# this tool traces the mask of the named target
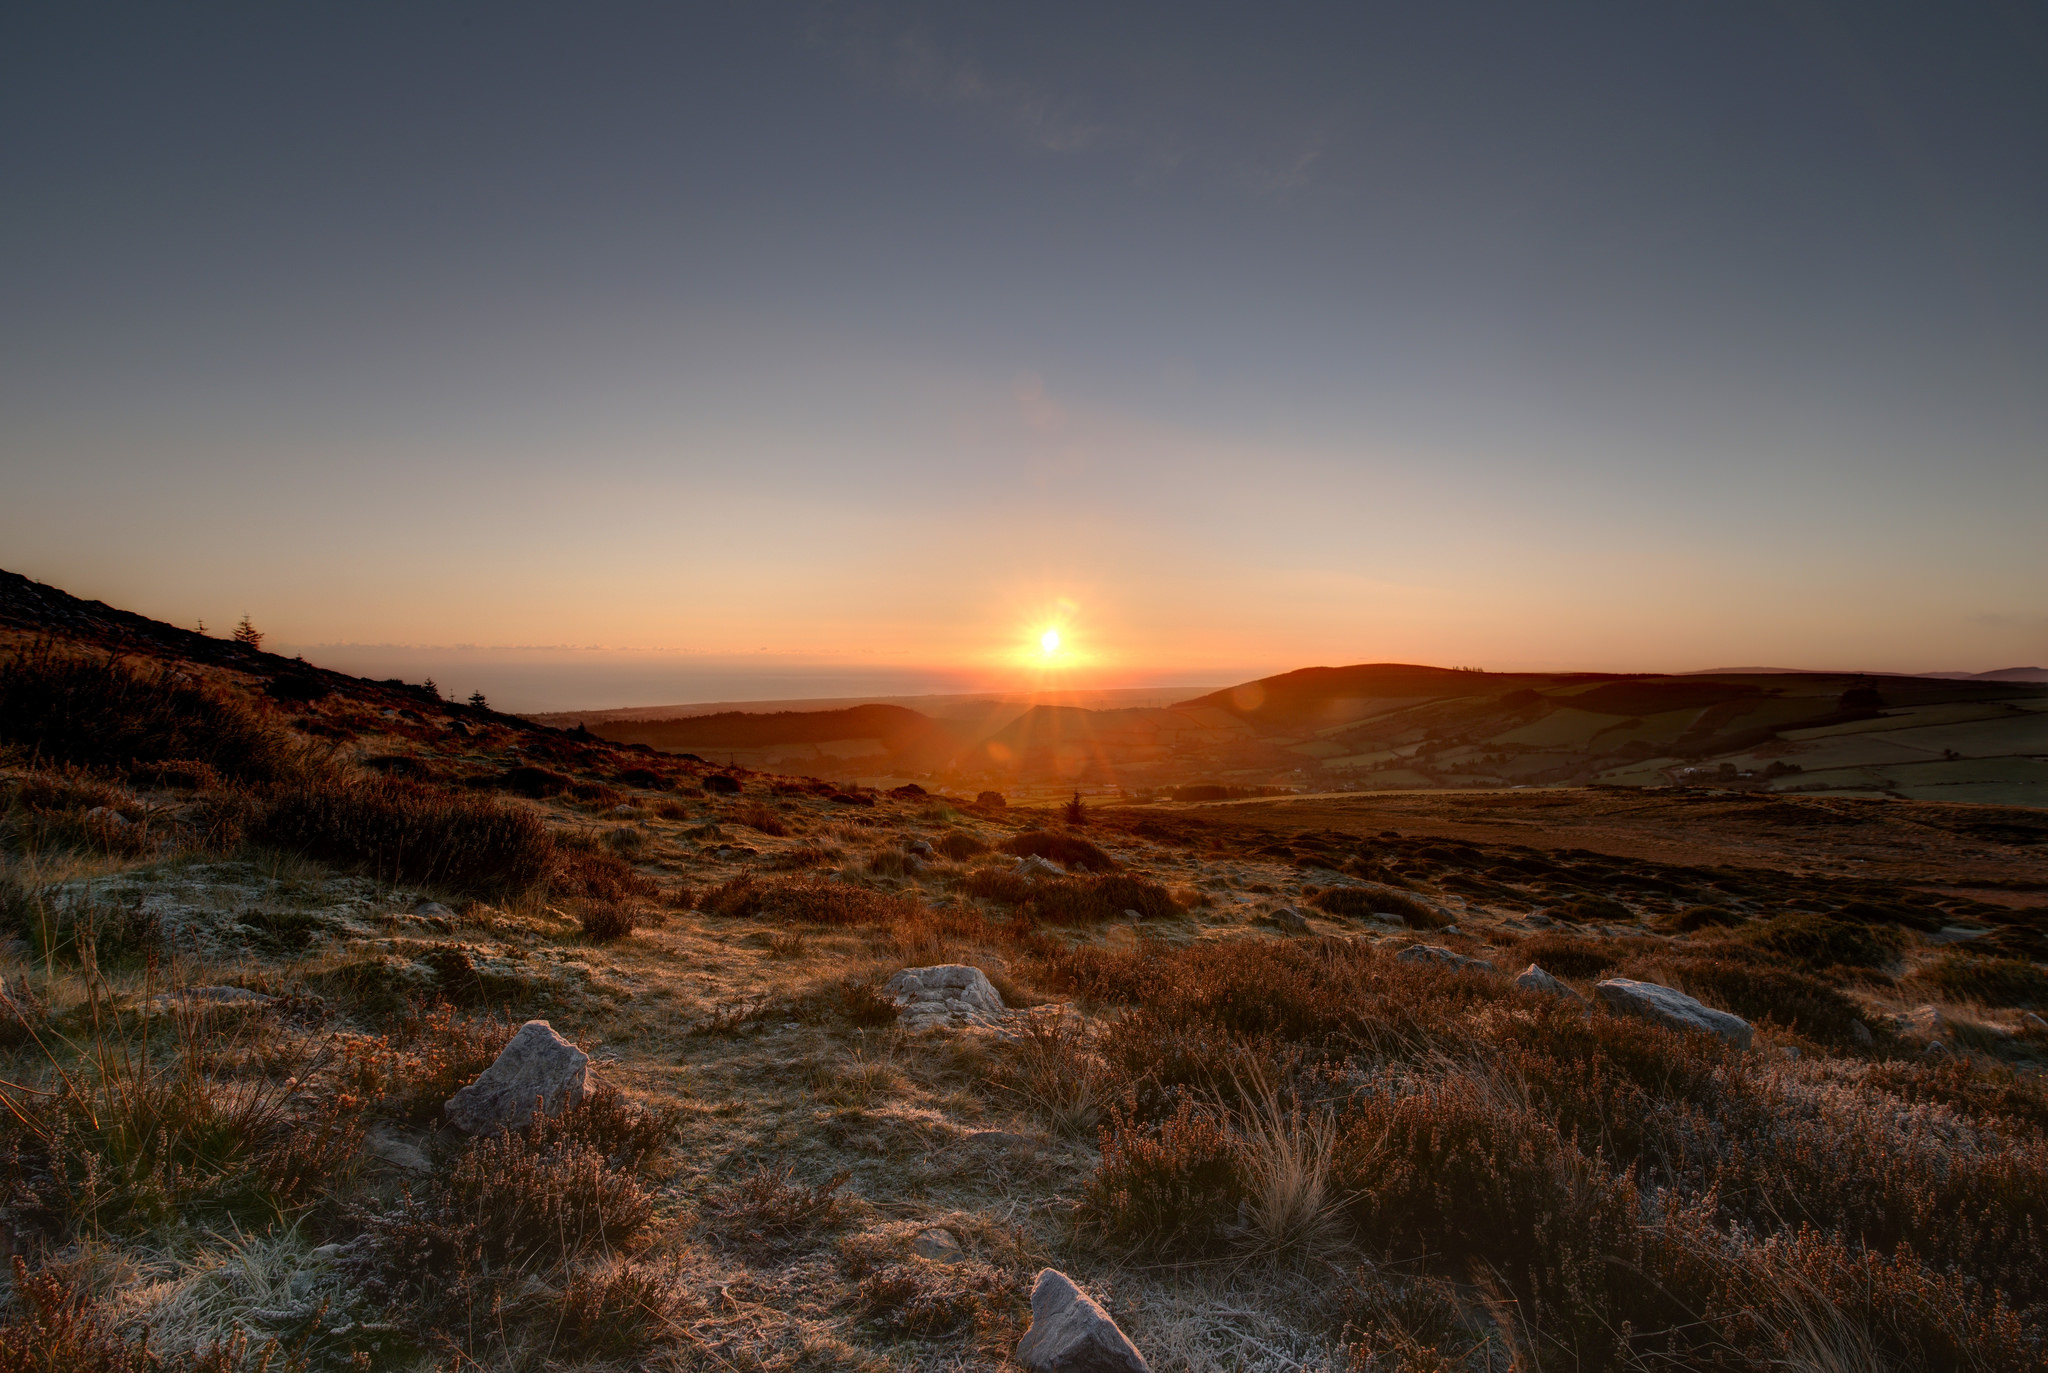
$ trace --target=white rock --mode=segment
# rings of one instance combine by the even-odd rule
[[[965,965],[940,965],[900,970],[890,978],[885,988],[900,1006],[899,1017],[912,1028],[966,1024],[993,1024],[1006,1017],[1007,1011],[998,992],[980,969]]]
[[[1739,1016],[1709,1007],[1682,992],[1658,984],[1613,977],[1598,983],[1594,991],[1613,1009],[1677,1029],[1714,1034],[1740,1048],[1748,1048],[1752,1039],[1752,1027]]]
[[[555,1032],[546,1020],[531,1020],[522,1025],[491,1065],[471,1084],[461,1089],[443,1105],[449,1123],[470,1134],[493,1133],[530,1124],[537,1097],[545,1114],[555,1115],[581,1102],[588,1087],[588,1056]]]
[[[1044,1269],[1037,1274],[1031,1297],[1032,1321],[1016,1350],[1017,1362],[1032,1373],[1149,1373],[1149,1365],[1104,1309],[1058,1270]]]
[[[1514,979],[1514,985],[1522,990],[1567,1001],[1583,1007],[1589,1005],[1578,992],[1532,962],[1527,968]]]

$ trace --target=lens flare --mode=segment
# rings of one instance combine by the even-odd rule
[[[1056,653],[1060,647],[1061,639],[1059,631],[1054,628],[1047,628],[1040,637],[1040,643],[1043,653],[1050,655]]]

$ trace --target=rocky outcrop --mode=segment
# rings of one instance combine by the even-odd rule
[[[491,1065],[473,1083],[459,1091],[444,1104],[444,1114],[451,1124],[469,1134],[489,1134],[530,1124],[537,1103],[551,1117],[580,1103],[587,1091],[588,1056],[555,1032],[546,1020],[531,1020],[522,1025]]]
[[[1482,960],[1466,956],[1444,946],[1438,945],[1419,944],[1407,947],[1395,956],[1397,961],[1414,964],[1432,964],[1444,967],[1491,972],[1495,971],[1491,965]]]
[[[1514,979],[1515,986],[1521,990],[1566,1001],[1581,1007],[1586,1007],[1590,1004],[1575,990],[1532,962],[1525,970]]]
[[[1613,977],[1598,983],[1594,990],[1602,1001],[1615,1010],[1679,1030],[1714,1034],[1738,1048],[1748,1048],[1752,1040],[1752,1027],[1741,1017],[1709,1007],[1682,992],[1658,984]]]
[[[1016,1350],[1017,1363],[1032,1373],[1149,1373],[1148,1363],[1103,1308],[1058,1270],[1044,1269],[1036,1276],[1031,1297],[1032,1321]]]
[[[965,965],[941,965],[900,970],[890,978],[885,988],[898,1004],[900,1020],[910,1029],[996,1023],[1008,1015],[1000,995],[980,969]]]

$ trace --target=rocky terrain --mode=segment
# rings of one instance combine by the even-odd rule
[[[13,1269],[0,1368],[275,1368],[2037,1369],[2048,1356],[2048,814],[2025,808],[1693,786],[1297,796],[1042,807],[919,783],[872,787],[689,759],[512,718],[14,588],[0,643],[0,784],[5,800],[0,1212]]]

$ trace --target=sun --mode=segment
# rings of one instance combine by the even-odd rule
[[[1061,644],[1061,636],[1057,628],[1048,628],[1040,635],[1040,644],[1042,652],[1049,657],[1058,652]]]

